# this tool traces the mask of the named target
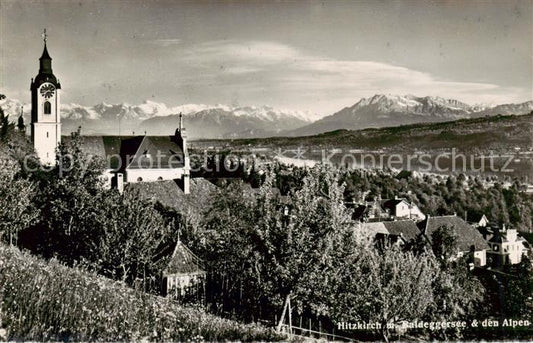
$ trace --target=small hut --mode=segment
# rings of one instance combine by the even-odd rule
[[[203,261],[199,258],[188,248],[180,241],[178,240],[170,261],[163,273],[163,279],[166,286],[165,292],[167,296],[175,298],[182,298],[186,296],[192,296],[197,297],[202,294],[205,285],[206,273],[203,267]]]

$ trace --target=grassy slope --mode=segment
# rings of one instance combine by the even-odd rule
[[[516,146],[525,147],[531,147],[533,131],[533,113],[523,115],[496,116],[437,123],[427,123],[375,129],[367,129],[355,131],[349,130],[338,130],[313,136],[299,137],[277,137],[265,139],[241,139],[232,141],[229,145],[238,146],[269,146],[273,147],[284,146],[327,146],[372,149],[384,148],[394,150],[408,149],[406,150],[422,149],[427,150],[456,148],[462,150],[470,150],[474,149],[485,150],[506,150]]]
[[[211,341],[233,340],[250,341],[270,341],[284,339],[275,334],[272,330],[256,325],[246,325],[207,314],[201,310],[182,306],[165,298],[155,296],[136,291],[122,284],[75,269],[66,267],[55,261],[46,262],[14,248],[0,244],[0,317],[2,326],[7,329],[8,339],[18,340],[121,341],[149,340],[166,341],[204,340]]]

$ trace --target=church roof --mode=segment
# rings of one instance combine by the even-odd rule
[[[47,48],[46,44],[45,43],[44,48],[41,58],[40,56],[40,60],[47,59],[52,60],[52,59],[49,54]]]
[[[160,168],[164,169],[173,168],[182,168],[184,165],[184,155],[182,150],[175,140],[174,136],[83,136],[82,151],[88,154],[99,156],[107,161],[107,168],[122,172],[126,169],[143,169]],[[63,137],[63,141],[68,141],[71,137]]]
[[[145,136],[138,147],[130,163],[128,164],[127,169],[137,169],[160,168],[166,169],[173,168],[180,168],[184,166],[184,155],[182,149],[174,140],[174,136]]]
[[[57,89],[61,89],[61,85],[53,73],[52,68],[52,59],[49,54],[47,48],[46,43],[45,43],[42,55],[39,59],[40,61],[40,65],[39,72],[31,86],[32,89],[37,88],[45,82],[49,82],[53,84]]]

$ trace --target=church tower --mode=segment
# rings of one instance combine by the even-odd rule
[[[44,40],[44,49],[42,55],[39,60],[40,64],[39,72],[35,79],[31,80],[31,99],[32,103],[31,116],[31,135],[34,148],[42,164],[46,164],[51,165],[55,164],[56,150],[60,142],[61,138],[60,107],[60,93],[61,85],[52,72],[52,59],[47,50],[47,35],[45,29],[43,34]]]

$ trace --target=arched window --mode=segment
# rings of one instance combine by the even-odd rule
[[[164,178],[160,176],[157,178],[158,181],[162,181],[163,179]]]
[[[137,180],[138,182],[142,182],[143,181],[142,177],[138,177]]]
[[[51,103],[48,101],[47,100],[44,104],[44,114],[51,114]]]

